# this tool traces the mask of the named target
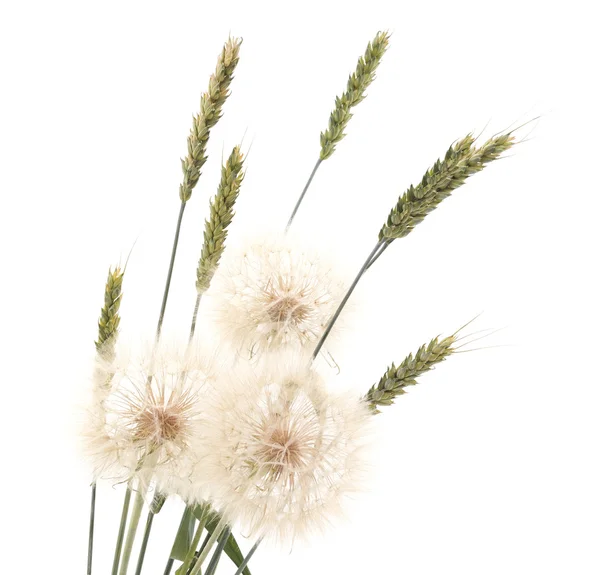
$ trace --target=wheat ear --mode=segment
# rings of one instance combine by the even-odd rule
[[[388,46],[390,37],[389,33],[380,31],[368,45],[363,56],[359,58],[355,72],[349,76],[346,91],[340,96],[336,98],[335,107],[330,115],[328,128],[320,136],[321,148],[320,159],[324,160],[330,157],[335,150],[335,146],[345,137],[345,129],[352,116],[351,109],[366,98],[366,88],[375,80],[375,73]]]
[[[184,203],[189,200],[201,174],[201,170],[207,159],[206,152],[207,144],[211,130],[222,116],[223,105],[230,93],[229,88],[232,81],[234,72],[239,60],[239,53],[242,39],[230,38],[225,44],[218,58],[215,72],[210,79],[208,89],[201,97],[200,112],[193,119],[193,124],[187,142],[188,154],[182,161],[183,181],[180,186],[180,198]]]
[[[344,130],[352,116],[351,109],[366,98],[366,90],[375,78],[375,73],[389,44],[389,33],[380,31],[368,45],[363,56],[359,58],[356,69],[349,77],[346,90],[341,96],[336,97],[334,110],[330,114],[328,128],[320,134],[321,152],[287,223],[286,230],[290,227],[311,183],[321,163],[332,155],[336,146],[345,136]]]
[[[194,336],[199,308],[202,295],[208,289],[219,264],[222,255],[225,249],[225,242],[228,233],[227,229],[234,217],[234,208],[244,176],[243,169],[243,155],[237,145],[232,151],[226,163],[221,170],[221,178],[217,192],[210,204],[210,217],[205,223],[204,240],[200,258],[197,269],[197,278],[196,283],[197,293],[188,340],[191,342]]]
[[[455,351],[454,345],[458,339],[455,334],[440,340],[438,336],[426,344],[422,345],[414,355],[410,353],[397,367],[393,362],[376,385],[373,385],[364,398],[366,402],[374,413],[380,413],[378,407],[392,405],[395,398],[405,393],[405,387],[417,384],[417,378],[432,369],[437,364],[443,361]]]
[[[480,147],[474,145],[475,139],[471,133],[450,147],[442,160],[438,160],[425,174],[417,186],[410,186],[406,192],[399,198],[397,203],[391,211],[386,222],[379,232],[379,239],[388,241],[406,236],[432,211],[457,188],[463,185],[469,177],[483,170],[488,164],[497,159],[514,145],[515,140],[511,132],[491,138]]]
[[[108,276],[105,287],[104,300],[104,304],[101,310],[98,322],[98,338],[95,343],[97,352],[106,360],[111,361],[114,357],[115,342],[120,322],[120,317],[119,312],[122,296],[122,285],[124,273],[118,265],[115,269],[109,268]]]
[[[234,217],[234,208],[244,176],[243,169],[243,155],[236,145],[221,170],[221,177],[217,192],[210,204],[210,217],[205,223],[204,240],[197,271],[196,287],[199,293],[205,292],[209,287],[222,255],[225,249],[225,242],[228,232],[228,228]]]

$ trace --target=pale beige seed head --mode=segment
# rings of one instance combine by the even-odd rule
[[[245,362],[216,379],[214,391],[210,395],[205,413],[206,421],[199,473],[196,478],[199,493],[210,497],[216,507],[250,537],[269,537],[286,545],[298,538],[307,539],[324,529],[342,510],[345,497],[361,488],[361,476],[365,466],[365,448],[371,417],[365,403],[352,394],[338,393],[333,394],[326,390],[324,381],[308,365],[307,357],[279,351],[266,354],[256,363]]]
[[[222,340],[232,344],[236,352],[243,357],[254,357],[266,351],[289,347],[313,349],[344,294],[345,284],[330,265],[316,252],[305,248],[286,237],[271,237],[264,240],[252,242],[242,250],[225,255],[224,261],[214,280],[214,288],[208,292],[212,301],[213,317]]]
[[[207,378],[205,363],[198,357],[192,354],[180,354],[178,350],[160,346],[156,351],[144,354],[140,357],[130,357],[112,364],[113,376],[110,389],[100,395],[96,391],[90,408],[85,440],[86,451],[91,460],[96,478],[103,478],[115,481],[127,481],[136,476],[143,482],[148,482],[159,473],[168,483],[168,478],[189,474],[194,464],[194,444],[200,422],[203,389]]]

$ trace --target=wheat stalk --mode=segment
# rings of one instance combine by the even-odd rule
[[[119,310],[122,298],[122,287],[124,272],[118,265],[114,270],[110,267],[105,287],[104,302],[98,322],[98,338],[94,343],[99,356],[110,363],[115,358],[115,344],[120,322]],[[91,486],[91,501],[88,540],[87,575],[92,575],[92,565],[95,519],[96,497],[97,486],[95,480]],[[113,376],[102,371],[105,380],[104,385],[108,386]]]
[[[218,58],[215,73],[211,76],[207,92],[201,95],[200,112],[193,119],[193,124],[187,141],[188,153],[185,159],[182,159],[183,181],[180,186],[180,198],[184,203],[189,200],[200,176],[201,170],[207,159],[206,148],[211,130],[221,117],[223,106],[230,93],[229,87],[233,78],[233,74],[238,63],[241,39],[229,38],[225,44]]]
[[[241,40],[230,37],[225,44],[218,58],[215,73],[210,77],[208,89],[201,97],[199,114],[193,118],[193,124],[187,141],[188,155],[182,161],[183,181],[180,185],[179,194],[181,202],[162,301],[156,331],[156,343],[160,338],[178,245],[184,211],[201,174],[201,170],[207,159],[206,149],[211,130],[222,116],[223,106],[230,93],[229,88],[233,78],[233,74],[238,63]],[[146,546],[142,545],[138,559],[136,571],[141,571],[145,556]],[[154,514],[151,508],[147,521],[143,539],[147,542],[152,525],[150,516]],[[121,542],[118,542],[115,554],[115,560],[117,565]]]
[[[200,113],[194,117],[193,125],[188,140],[188,156],[182,160],[183,180],[179,191],[181,202],[166,281],[157,327],[156,340],[160,338],[166,307],[178,244],[183,216],[187,203],[200,176],[200,171],[207,159],[206,148],[211,129],[221,117],[224,103],[229,95],[229,87],[233,78],[233,73],[238,63],[241,39],[229,38],[219,55],[215,72],[210,78],[208,91],[202,95]]]
[[[352,116],[351,109],[366,98],[366,88],[374,81],[376,70],[388,46],[390,34],[380,31],[368,45],[363,56],[359,58],[355,72],[350,75],[347,84],[347,90],[340,96],[336,97],[335,107],[330,116],[327,130],[320,133],[321,152],[287,223],[286,230],[290,227],[310,185],[321,163],[333,154],[336,145],[345,135],[344,130]]]
[[[225,248],[225,242],[228,233],[227,229],[234,216],[234,208],[244,176],[243,170],[243,155],[237,145],[232,151],[221,171],[221,177],[217,192],[210,204],[210,218],[205,222],[204,241],[197,270],[197,276],[196,287],[199,293],[205,292],[209,287]]]
[[[499,158],[501,154],[512,147],[515,142],[513,131],[493,137],[478,148],[474,146],[475,139],[471,133],[450,147],[443,160],[439,160],[428,170],[420,183],[415,187],[411,186],[400,198],[390,213],[386,222],[379,233],[378,241],[359,271],[357,275],[327,326],[313,353],[313,359],[316,357],[354,289],[364,274],[395,239],[407,236],[442,200],[450,195],[453,190],[463,185],[468,177],[482,170],[489,163]]]
[[[374,413],[380,413],[378,407],[392,405],[395,398],[405,393],[405,387],[417,384],[416,378],[433,369],[435,365],[443,361],[455,351],[454,345],[457,340],[457,333],[440,340],[438,336],[426,344],[422,345],[415,354],[409,354],[398,367],[393,363],[386,371],[377,384],[373,385],[364,398],[366,402]]]
[[[502,154],[513,146],[515,142],[514,137],[511,132],[491,138],[480,147],[474,147],[475,138],[470,133],[449,148],[443,160],[439,160],[426,172],[421,181],[416,187],[410,186],[391,211],[386,222],[379,232],[379,239],[389,242],[395,239],[405,237],[432,211],[457,188],[463,185],[470,176],[484,169],[487,164],[499,158]]]

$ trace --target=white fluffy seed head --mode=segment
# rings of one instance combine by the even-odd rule
[[[251,243],[243,250],[229,255],[215,278],[214,288],[210,292],[215,310],[214,319],[223,339],[233,344],[237,351],[246,357],[253,357],[266,350],[303,346],[312,348],[318,341],[345,292],[343,283],[326,263],[316,253],[298,246],[288,237],[272,237]]]
[[[137,357],[131,357],[121,351],[116,361],[103,367],[101,363],[95,371],[93,389],[84,436],[84,448],[92,464],[95,478],[103,478],[118,482],[137,477],[142,484],[146,484],[160,474],[166,484],[171,477],[175,481],[190,473],[195,462],[194,440],[199,434],[202,398],[207,378],[206,368],[198,356],[190,353],[180,353],[174,348],[161,346],[155,350]],[[98,382],[104,381],[102,370],[112,375],[110,386],[99,387]]]
[[[251,537],[268,537],[284,543],[313,536],[339,514],[344,497],[360,488],[365,462],[364,446],[371,417],[364,403],[355,396],[342,393],[333,394],[327,391],[321,378],[304,363],[290,361],[288,353],[270,353],[267,361],[251,364],[216,379],[216,387],[207,406],[204,446],[200,467],[202,475],[198,483],[206,482],[214,505],[230,520],[239,522],[242,532]]]

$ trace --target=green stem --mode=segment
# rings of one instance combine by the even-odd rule
[[[117,575],[118,571],[125,530],[131,496],[131,489],[128,485],[125,495],[120,523],[112,568],[112,575]]]
[[[140,575],[141,573],[145,556],[148,542],[152,526],[153,520],[155,514],[149,509],[145,528],[136,568],[135,575]]]
[[[230,528],[226,527],[220,537],[219,543],[207,568],[205,575],[214,575],[226,543],[230,536],[231,532]]]
[[[196,550],[200,541],[201,536],[207,522],[208,516],[208,512],[203,512],[198,526],[195,533],[189,549],[187,554],[182,565],[181,572],[185,575],[189,569],[195,555]]]
[[[160,339],[166,308],[178,245],[181,229],[182,220],[186,204],[183,200],[180,206],[168,270],[157,326],[155,339],[156,345]],[[124,569],[122,568],[120,575],[125,575],[130,558],[135,532],[138,527],[143,505],[143,498],[140,506],[133,509],[137,512],[136,524],[133,524],[133,515],[128,536],[128,542],[132,546],[127,548],[123,559]],[[141,548],[136,569],[136,574],[141,572],[147,545],[153,520],[154,513],[150,509],[144,534],[143,547]],[[149,386],[153,376],[148,376],[147,383]],[[113,575],[116,575],[116,573],[113,566]],[[136,505],[138,502],[138,498],[136,498]],[[169,571],[172,564],[168,567]]]
[[[179,239],[182,220],[186,204],[186,202],[182,201],[178,217],[171,255],[165,287],[157,326],[156,336],[156,340],[159,340],[162,328],[170,286]]]
[[[319,158],[316,163],[304,188],[295,206],[287,224],[286,229],[286,233],[291,225],[301,204],[310,185],[319,167],[323,160]]]
[[[373,249],[363,264],[360,270],[355,278],[328,324],[313,353],[312,357],[313,361],[316,358],[320,351],[333,326],[337,320],[359,281],[367,269],[373,258],[383,245],[384,241],[379,241]]]
[[[383,253],[391,244],[393,240],[394,239],[388,239],[374,256],[371,260],[369,264],[366,269],[368,270]]]
[[[137,531],[144,503],[144,497],[142,492],[138,489],[136,492],[130,520],[127,535],[123,549],[123,553],[119,573],[119,575],[126,575]]]
[[[163,575],[170,575],[174,563],[174,559],[170,557],[166,565]]]
[[[180,206],[173,243],[165,286],[157,325],[155,341],[159,341],[162,329],[174,266],[181,229],[182,220],[186,204],[183,200]],[[125,526],[127,519],[128,512],[131,495],[131,490],[128,486],[126,493],[113,563],[112,575],[117,575],[121,555]],[[131,551],[126,549],[126,562],[124,557],[125,571],[126,571]],[[138,512],[137,522],[135,528],[136,530],[141,512],[141,505]],[[88,571],[90,568],[90,560],[88,557]],[[131,524],[130,526],[130,534],[128,534],[128,541],[131,533]],[[148,377],[149,384],[152,377]],[[136,537],[134,531],[132,537]],[[91,546],[91,540],[89,545]]]
[[[262,538],[260,538],[254,545],[245,557],[242,562],[239,566],[237,571],[236,571],[235,575],[241,575],[244,570],[248,564],[251,558],[259,546],[262,540]]]
[[[199,556],[195,563],[194,567],[190,573],[190,575],[199,575],[202,564],[208,555],[217,539],[221,534],[226,527],[226,521],[224,516],[218,523],[213,532],[205,547]]]
[[[87,567],[87,575],[91,575],[92,571],[93,542],[94,534],[95,517],[96,495],[96,483],[95,481],[92,483],[91,496],[90,521],[89,526],[88,550]]]

